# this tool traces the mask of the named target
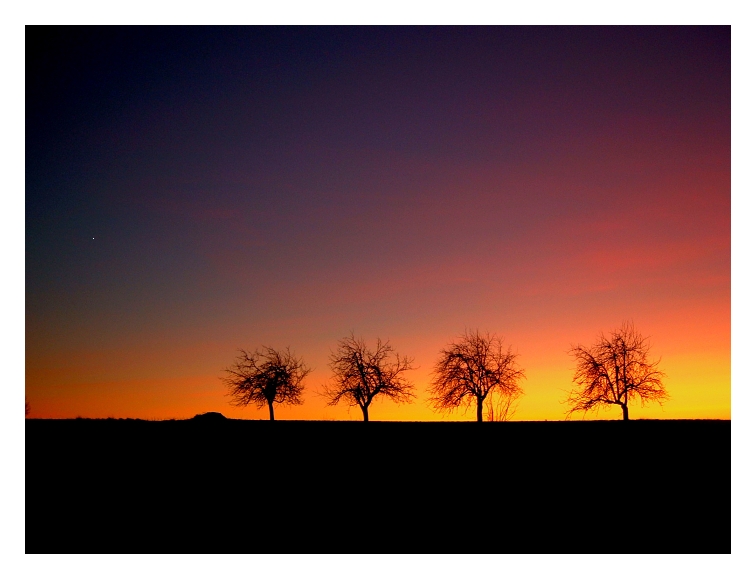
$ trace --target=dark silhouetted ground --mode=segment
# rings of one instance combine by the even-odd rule
[[[261,421],[231,420],[211,413],[183,421],[99,420],[26,420],[26,552],[127,553],[160,552],[335,553],[730,553],[730,421],[622,421],[473,423],[433,423]]]

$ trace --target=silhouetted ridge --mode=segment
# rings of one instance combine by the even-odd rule
[[[215,422],[224,420],[228,420],[222,413],[216,412],[206,412],[208,413],[199,414],[195,415],[191,420],[197,421],[208,422]]]

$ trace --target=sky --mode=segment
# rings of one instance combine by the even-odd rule
[[[241,348],[289,347],[311,367],[302,406],[276,408],[276,419],[361,420],[360,410],[328,406],[318,390],[331,378],[327,360],[339,340],[352,332],[372,343],[379,337],[414,359],[415,404],[373,403],[372,420],[473,420],[474,411],[441,416],[428,407],[426,390],[440,350],[469,329],[494,332],[515,350],[526,377],[515,420],[562,420],[575,366],[568,351],[630,321],[651,340],[653,358],[659,358],[670,400],[663,406],[631,406],[630,418],[730,418],[731,198],[730,27],[495,27],[26,28],[25,203],[25,384],[32,417],[186,418],[212,410],[234,418],[268,418],[267,409],[231,407],[222,378]],[[619,407],[587,418],[620,418]]]

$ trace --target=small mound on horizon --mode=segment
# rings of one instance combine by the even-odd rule
[[[212,422],[224,420],[228,420],[222,413],[216,412],[206,412],[208,413],[199,414],[195,415],[191,420],[199,421],[203,421],[203,422],[207,421]]]

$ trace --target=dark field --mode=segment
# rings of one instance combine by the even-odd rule
[[[98,420],[26,420],[26,553],[66,553],[221,552],[276,553],[730,553],[730,421],[692,421],[444,423],[245,421],[206,418],[182,421]]]

